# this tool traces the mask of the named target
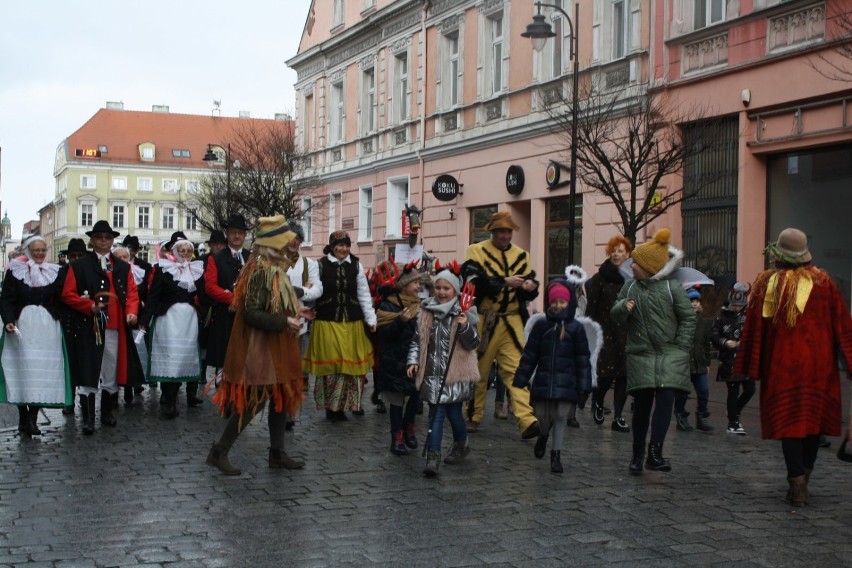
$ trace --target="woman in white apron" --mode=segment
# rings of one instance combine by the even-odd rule
[[[73,400],[57,303],[58,290],[56,284],[59,265],[46,262],[47,246],[43,237],[36,235],[24,242],[24,256],[12,260],[5,275],[0,300],[0,311],[5,331],[0,339],[0,401],[18,405],[19,414],[19,433],[29,436],[42,434],[36,420],[41,406],[58,407],[72,404]]]
[[[198,340],[198,317],[195,306],[199,281],[203,274],[203,261],[193,259],[194,246],[189,240],[178,239],[170,249],[175,260],[160,258],[145,309],[151,331],[151,347],[149,357],[147,378],[149,382],[159,382],[163,393],[161,410],[164,418],[178,417],[177,396],[181,383],[197,383],[200,379],[202,370]]]

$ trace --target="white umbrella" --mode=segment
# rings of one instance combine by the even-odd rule
[[[685,289],[701,285],[713,285],[716,283],[705,274],[696,269],[688,267],[680,267],[674,270],[672,274]],[[634,277],[631,267],[633,260],[628,257],[619,267],[619,271],[626,280]]]

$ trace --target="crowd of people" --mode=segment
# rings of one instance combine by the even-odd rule
[[[352,252],[349,234],[333,231],[319,260],[302,256],[303,229],[281,216],[258,218],[250,251],[243,248],[250,227],[242,215],[233,215],[209,240],[210,253],[196,259],[194,245],[179,231],[159,246],[153,264],[139,259],[139,239],[129,234],[117,245],[119,234],[105,221],[98,221],[83,239],[70,239],[63,266],[46,261],[47,243],[37,234],[23,243],[23,254],[8,264],[0,297],[4,333],[0,339],[0,401],[18,406],[20,435],[41,436],[37,419],[41,407],[60,407],[70,416],[79,404],[83,435],[95,434],[97,414],[102,426],[115,427],[120,387],[129,406],[144,388],[160,388],[160,414],[165,421],[179,417],[178,392],[185,384],[188,409],[203,404],[198,389],[212,367],[211,400],[227,420],[205,463],[227,475],[239,475],[228,454],[241,432],[259,412],[267,411],[270,468],[299,469],[306,463],[285,453],[285,432],[293,428],[313,376],[313,401],[328,421],[338,423],[363,413],[365,385],[372,369],[374,402],[389,415],[390,453],[402,457],[419,448],[417,425],[426,406],[423,474],[437,477],[440,464],[460,465],[472,450],[470,435],[482,430],[489,378],[502,382],[522,440],[534,440],[533,456],[543,459],[550,443],[550,472],[561,474],[567,428],[579,426],[575,414],[589,399],[593,422],[601,426],[610,412],[612,431],[633,436],[630,473],[672,470],[662,450],[673,416],[678,430],[711,432],[708,375],[711,357],[719,357],[716,381],[727,384],[726,433],[745,435],[740,416],[759,384],[762,437],[780,440],[789,482],[788,502],[804,506],[821,436],[841,434],[840,372],[852,362],[852,316],[835,282],[814,264],[804,232],[787,228],[767,249],[773,264],[750,285],[741,281],[732,286],[717,318],[704,318],[701,289],[682,284],[677,275],[684,254],[670,243],[670,230],[662,229],[638,246],[618,234],[606,244],[606,258],[591,279],[577,266],[542,286],[524,249],[511,241],[519,227],[507,211],[494,214],[486,227],[491,237],[468,247],[462,262],[396,265],[391,258],[368,270]],[[443,420],[449,420],[453,442],[443,454]],[[531,305],[543,287],[544,312],[532,315]],[[697,401],[693,429],[686,406],[693,390]],[[605,406],[608,391],[613,390],[612,411]]]

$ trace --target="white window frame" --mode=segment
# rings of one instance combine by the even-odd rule
[[[177,230],[175,221],[176,221],[175,215],[176,211],[176,207],[172,204],[164,203],[160,205],[160,227],[161,229],[174,231]],[[171,221],[170,226],[167,226],[166,220],[167,218],[167,212]]]
[[[462,33],[460,29],[442,35],[439,47],[442,51],[440,59],[442,63],[441,74],[441,86],[440,101],[442,109],[452,109],[462,104],[463,99],[462,80],[463,75],[462,42]]]
[[[694,0],[694,6],[693,23],[695,31],[725,21],[727,16],[727,0]],[[714,19],[714,7],[722,12],[719,17]]]
[[[147,161],[154,161],[156,155],[154,146],[144,146],[141,150],[140,154],[142,160]]]
[[[328,198],[328,225],[329,233],[339,229],[342,224],[337,222],[342,213],[342,196],[343,192],[342,189],[337,189],[330,192]],[[338,210],[338,204],[341,204],[340,213]]]
[[[487,81],[487,90],[488,94],[493,96],[501,94],[504,90],[505,72],[504,64],[505,56],[505,30],[506,22],[503,16],[503,11],[499,11],[487,16],[486,21],[489,30],[488,37],[490,45],[486,71]]]
[[[198,208],[196,204],[192,206],[188,206],[185,208],[184,221],[184,230],[189,231],[198,231],[198,221],[197,216]]]
[[[128,187],[128,180],[126,176],[113,176],[111,179],[111,189],[114,191],[127,191]]]
[[[359,232],[358,241],[373,241],[373,187],[370,185],[359,186]]]
[[[610,7],[611,41],[611,59],[614,60],[620,59],[626,56],[629,50],[629,25],[631,16],[630,9],[630,0],[612,0]]]
[[[409,91],[410,86],[409,77],[409,52],[407,50],[395,55],[394,64],[396,79],[394,82],[394,93],[397,123],[403,123],[409,119],[410,107],[409,102],[410,98]]]
[[[185,181],[185,188],[187,193],[193,195],[198,193],[200,189],[200,181],[195,179],[189,179]]]
[[[143,204],[136,204],[136,229],[151,229],[151,217],[152,203],[145,203]],[[145,224],[142,223],[142,218],[143,210],[144,208]]]
[[[312,197],[308,196],[306,197],[302,197],[300,203],[300,207],[302,214],[301,221],[305,236],[305,240],[303,242],[303,246],[312,246],[312,223],[313,219],[312,204]]]
[[[80,175],[80,186],[81,190],[97,190],[97,178],[95,175],[85,174]]]
[[[311,94],[304,96],[304,110],[302,118],[302,143],[304,152],[314,149],[313,138],[313,124],[315,120],[315,107],[314,109],[315,100],[312,92]]]
[[[162,191],[165,193],[177,193],[180,187],[178,179],[174,178],[164,178],[162,181]]]
[[[141,177],[137,179],[137,191],[142,192],[153,192],[153,179],[149,177]]]
[[[128,222],[127,213],[127,207],[126,203],[113,203],[110,210],[111,220],[111,224],[113,228],[121,228],[125,229],[128,227],[127,220]]]
[[[331,108],[329,114],[330,119],[329,124],[329,139],[331,144],[342,143],[345,139],[345,92],[343,80],[331,84]]]
[[[547,40],[545,47],[541,52],[534,52],[535,71],[538,82],[546,82],[564,76],[566,69],[566,62],[569,58],[570,51],[570,44],[566,36],[568,27],[561,13],[556,10],[552,10],[549,15],[551,27],[556,36]],[[562,0],[551,0],[552,4],[562,7]]]
[[[96,202],[86,201],[84,202],[80,202],[78,208],[78,223],[79,227],[93,227],[95,222],[96,210]],[[84,216],[88,214],[90,223],[86,224]],[[88,212],[85,210],[88,208]]]
[[[362,136],[368,135],[376,131],[377,114],[376,109],[376,66],[370,66],[363,69],[361,73],[361,107],[360,118],[361,126],[360,131]]]
[[[409,202],[410,196],[410,178],[406,175],[387,179],[387,200],[386,223],[386,232],[385,237],[389,239],[402,239],[402,211]]]
[[[333,0],[333,15],[332,26],[336,27],[344,24],[345,6],[344,0]]]

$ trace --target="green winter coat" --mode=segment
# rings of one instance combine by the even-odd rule
[[[669,276],[675,267],[665,268],[650,279],[643,281],[632,279],[626,281],[610,313],[615,320],[627,323],[626,359],[627,373],[627,392],[631,393],[640,389],[669,387],[689,392],[692,388],[690,377],[690,354],[696,323],[696,315],[686,294],[679,282]],[[630,313],[626,306],[627,299],[634,299],[636,303],[634,310]]]

